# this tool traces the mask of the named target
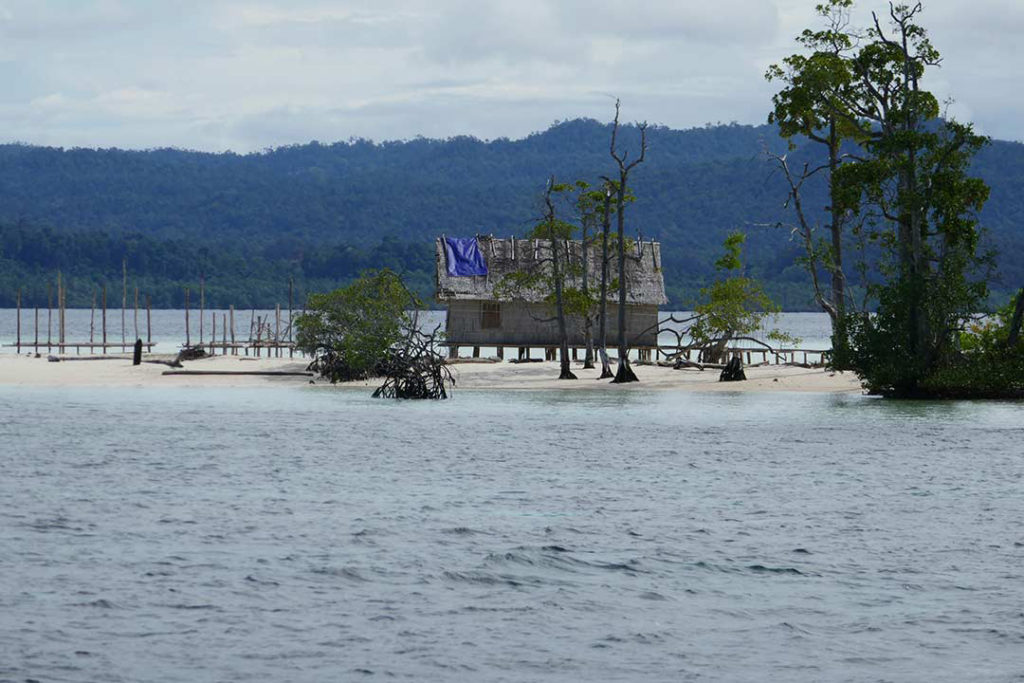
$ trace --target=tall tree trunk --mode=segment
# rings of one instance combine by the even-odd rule
[[[548,234],[552,261],[552,276],[554,280],[557,325],[559,330],[560,354],[560,374],[559,379],[577,379],[571,370],[568,346],[568,335],[565,314],[561,260],[558,245],[559,240],[555,233],[555,210],[551,195],[555,188],[555,177],[552,175],[545,198],[547,209]]]
[[[617,330],[618,352],[619,358],[614,383],[625,383],[639,381],[630,365],[628,355],[629,349],[626,331],[626,269],[624,219],[625,187],[625,179],[624,174],[617,188],[617,235],[618,243],[617,247],[618,265],[618,320]]]
[[[584,346],[585,345],[584,369],[594,369],[594,351],[592,329],[593,320],[589,303],[589,248],[588,244],[589,234],[587,222],[585,221],[582,226],[582,281],[581,285],[583,300],[588,303],[583,318]]]
[[[615,375],[611,370],[607,354],[607,306],[609,271],[609,252],[610,212],[611,197],[610,189],[606,188],[602,228],[602,241],[601,260],[602,266],[600,288],[599,319],[599,346],[598,351],[602,369],[599,379],[611,378]]]
[[[560,343],[560,374],[559,379],[578,379],[571,370],[568,346],[568,338],[563,296],[563,287],[558,249],[558,240],[554,234],[553,225],[549,225],[549,231],[552,259],[553,276],[555,285],[556,311]],[[553,215],[550,222],[553,224]]]
[[[907,106],[903,124],[904,134],[908,141],[905,164],[901,180],[902,189],[907,193],[903,196],[901,209],[905,212],[907,223],[905,230],[909,242],[907,248],[910,294],[910,348],[917,371],[914,376],[921,376],[932,364],[937,350],[933,347],[925,302],[926,293],[925,286],[928,276],[929,266],[925,258],[923,246],[923,232],[926,223],[921,213],[918,191],[916,135],[918,131],[918,115],[912,106]],[[913,73],[906,29],[902,28],[902,46],[904,58],[904,86],[908,93],[908,102],[913,102],[919,91],[917,80]]]
[[[620,102],[616,100],[615,113],[610,144],[610,154],[617,164],[619,171],[619,178],[616,188],[616,201],[618,236],[618,264],[619,278],[618,317],[618,345],[619,355],[618,366],[613,383],[625,383],[639,381],[630,365],[628,355],[629,348],[626,333],[626,285],[624,211],[628,174],[635,167],[645,161],[647,146],[646,123],[638,124],[637,127],[640,133],[640,152],[634,160],[627,163],[628,151],[620,153],[616,149],[616,143],[619,126]]]
[[[844,359],[848,354],[849,342],[846,324],[846,297],[845,286],[846,282],[843,261],[843,237],[845,217],[837,204],[838,190],[836,183],[836,173],[839,166],[842,140],[838,134],[834,115],[830,118],[829,141],[829,176],[831,252],[831,307],[826,307],[826,311],[830,314],[832,326],[832,346],[834,355]]]

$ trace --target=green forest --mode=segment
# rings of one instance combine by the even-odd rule
[[[184,286],[195,288],[204,277],[209,306],[269,306],[287,301],[289,279],[295,282],[296,299],[346,283],[368,268],[388,267],[399,273],[429,302],[433,297],[434,238],[440,235],[524,235],[541,216],[540,199],[547,177],[596,181],[613,170],[608,152],[610,124],[580,119],[555,124],[522,140],[424,139],[376,143],[365,140],[283,147],[245,155],[177,150],[59,149],[13,144],[0,146],[0,306],[11,307],[21,287],[23,305],[43,305],[59,269],[68,283],[68,306],[88,306],[102,286],[120,296],[122,261],[127,265],[129,286],[152,298],[153,307],[182,307]],[[637,199],[627,214],[627,233],[661,241],[669,307],[686,308],[714,274],[714,263],[725,235],[737,230],[747,233],[748,274],[763,280],[768,291],[785,310],[814,310],[805,270],[797,263],[801,246],[791,239],[785,185],[765,156],[765,151],[785,152],[787,144],[773,127],[729,124],[682,130],[650,126],[647,161],[630,178]],[[975,158],[972,170],[993,188],[983,214],[984,246],[994,252],[998,267],[991,287],[997,300],[1024,282],[1024,264],[1014,256],[1024,249],[1024,144],[994,141]],[[818,151],[798,140],[788,154],[794,163],[813,162]],[[805,203],[824,211],[825,187],[805,188]],[[626,127],[622,144],[636,143],[636,128]]]

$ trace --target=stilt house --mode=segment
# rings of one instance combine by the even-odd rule
[[[551,255],[550,242],[546,240],[502,239],[491,236],[480,236],[468,239],[439,238],[436,242],[437,301],[447,304],[446,344],[455,351],[459,346],[496,347],[501,355],[504,347],[537,348],[553,349],[560,344],[551,285],[539,286],[525,291],[508,286],[512,274],[537,272],[538,267],[550,273]],[[659,243],[637,241],[627,248],[626,275],[627,283],[626,338],[631,348],[649,351],[657,346],[658,306],[666,303]],[[617,345],[618,290],[611,288],[611,280],[617,280],[618,260],[614,251],[610,257],[607,315],[607,341],[609,348]],[[576,272],[566,279],[568,286],[582,288],[583,244],[577,240],[559,240],[559,250],[563,258],[567,255]],[[587,268],[589,292],[596,298],[599,292],[601,273],[600,244],[588,246]],[[569,346],[582,348],[585,343],[583,320],[571,316],[567,318]],[[592,328],[593,339],[597,343],[598,327],[596,316]]]

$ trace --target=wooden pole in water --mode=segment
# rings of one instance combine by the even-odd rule
[[[151,299],[150,295],[146,295],[146,313],[147,335],[147,350],[151,352],[152,351],[151,332]]]
[[[211,315],[212,321],[212,327],[210,347],[211,355],[215,355],[216,333],[216,313],[212,311]]]
[[[281,339],[280,335],[281,315],[281,309],[280,304],[276,304],[275,315],[275,355],[279,357],[280,355],[280,343]]]
[[[60,317],[61,327],[60,340],[62,345],[67,344],[67,328],[66,313],[67,291],[67,282],[65,277],[63,283],[61,293],[61,312]]]
[[[49,352],[52,342],[52,282],[49,282],[47,292],[47,348]]]
[[[126,263],[126,259],[122,259],[123,292],[121,312],[122,334],[122,352],[124,352],[126,347],[126,321],[125,314],[127,302],[127,286]]]
[[[204,341],[204,328],[205,302],[205,298],[204,275],[201,274],[200,279],[200,331],[199,329],[200,337],[199,344],[201,348]]]
[[[251,346],[253,342],[253,338],[255,321],[255,309],[253,308],[251,313],[250,328],[249,336],[248,341],[248,345]],[[246,350],[246,355],[248,355],[248,346]]]
[[[16,303],[17,312],[16,317],[17,320],[16,325],[16,350],[18,354],[20,354],[21,344],[21,290],[20,286],[17,292]]]
[[[294,353],[294,348],[292,344],[293,338],[292,322],[293,302],[293,286],[294,278],[289,278],[289,291],[288,314],[288,333],[289,353],[289,357],[292,358]]]
[[[227,314],[222,314],[222,335],[223,339],[224,355],[228,355],[227,338]]]
[[[256,326],[256,353],[257,357],[261,357],[261,350],[260,345],[262,329],[262,317],[257,317]]]
[[[237,350],[234,346],[235,342],[235,331],[234,312],[234,308],[233,304],[229,306],[230,318],[230,331],[232,347],[232,355],[237,355]]]
[[[57,307],[58,320],[57,341],[58,353],[62,352],[63,334],[63,318],[62,295],[62,276],[61,271],[58,270],[57,279],[57,299],[56,303]]]
[[[105,283],[102,290],[102,331],[103,353],[106,354],[107,350],[107,288]]]
[[[60,341],[62,345],[67,345],[67,329],[66,312],[67,290],[67,279],[63,277],[63,281],[60,296],[60,301],[61,305],[60,310]]]
[[[90,321],[90,335],[89,339],[90,343],[90,353],[94,353],[93,343],[94,345],[95,319],[95,311],[97,299],[96,291],[94,289],[94,294],[92,302]]]
[[[189,288],[185,286],[185,323],[186,343],[186,347],[190,346],[189,314]]]
[[[34,336],[34,351],[38,356],[39,336],[39,307],[35,305],[35,313]]]
[[[138,286],[135,286],[134,291],[134,336],[137,341],[140,337],[139,336],[139,322],[138,318],[139,312],[139,295]]]

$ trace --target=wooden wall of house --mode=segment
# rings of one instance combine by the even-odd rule
[[[485,346],[506,345],[556,346],[559,342],[557,321],[541,322],[535,318],[545,319],[553,316],[549,306],[543,303],[501,302],[500,328],[482,328],[484,300],[449,301],[447,317],[447,341],[456,344]],[[652,346],[656,344],[656,328],[648,332],[641,339],[636,339],[637,335],[656,324],[658,319],[658,308],[654,305],[633,305],[626,308],[627,337],[635,346]],[[617,304],[608,304],[608,343],[611,347],[617,344]],[[583,324],[569,318],[569,345],[580,346],[584,344]],[[595,343],[597,338],[597,322],[595,319],[593,329]]]

